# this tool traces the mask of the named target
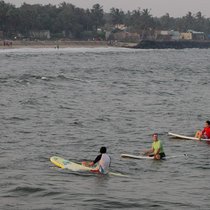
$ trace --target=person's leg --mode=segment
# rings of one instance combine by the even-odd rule
[[[90,172],[95,173],[100,173],[100,172],[98,168],[96,169],[91,169]]]
[[[202,131],[198,130],[195,135],[196,138],[200,138],[202,135]]]
[[[161,155],[157,154],[155,155],[154,156],[155,161],[156,160],[160,160],[160,156]]]

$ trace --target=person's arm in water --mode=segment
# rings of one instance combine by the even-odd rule
[[[101,154],[97,156],[94,161],[93,160],[90,164],[90,166],[96,165],[95,164],[100,161],[102,154]]]
[[[154,152],[154,155],[158,155],[160,152],[160,147],[155,154]]]
[[[160,151],[160,146],[159,148],[156,152],[155,154],[154,152],[154,159],[159,160],[160,158],[160,153],[159,155]]]
[[[153,146],[152,148],[148,149],[150,150],[145,150],[144,153],[144,155],[148,155],[154,152]]]

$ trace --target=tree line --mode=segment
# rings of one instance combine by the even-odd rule
[[[114,31],[113,26],[117,24],[123,24],[127,26],[127,31],[141,33],[142,31],[167,30],[175,30],[181,32],[185,32],[190,29],[197,31],[201,31],[207,34],[210,34],[210,19],[203,16],[201,12],[194,14],[188,12],[185,16],[176,18],[172,17],[167,13],[161,17],[154,17],[149,9],[141,9],[139,8],[135,10],[125,12],[117,8],[111,8],[109,12],[104,12],[103,6],[97,4],[93,5],[91,9],[87,9],[79,8],[72,4],[64,2],[57,6],[49,4],[45,5],[36,4],[32,5],[25,3],[18,7],[0,0],[0,31],[3,31],[5,36],[9,39],[21,34],[22,37],[28,37],[30,31],[34,31],[49,30],[51,34],[52,38],[60,38],[64,37],[76,39],[85,39],[98,36],[104,39],[104,31]]]

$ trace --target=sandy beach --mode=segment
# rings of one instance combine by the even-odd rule
[[[61,40],[57,41],[48,40],[40,41],[22,41],[24,40],[7,41],[8,43],[12,43],[12,45],[5,46],[4,44],[4,40],[0,40],[0,49],[7,49],[26,48],[75,48],[84,47],[88,48],[103,47],[132,47],[136,45],[138,43],[134,43],[116,42],[112,42],[112,44],[111,44],[107,41],[66,41]]]
[[[51,41],[47,40],[43,41],[18,41],[20,40],[12,41],[8,41],[12,43],[13,44],[6,46],[4,44],[4,40],[0,40],[0,49],[4,49],[19,48],[61,48],[86,47],[90,48],[93,47],[107,47],[109,46],[107,41]]]

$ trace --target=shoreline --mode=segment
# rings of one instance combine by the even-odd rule
[[[0,49],[11,49],[30,48],[53,48],[57,49],[68,48],[101,48],[113,47],[120,48],[131,48],[135,47],[138,43],[123,42],[119,42],[115,41],[116,42],[104,41],[66,41],[62,40],[54,41],[50,40],[36,41],[29,41],[17,40],[13,41],[9,40],[5,42],[13,44],[5,46],[4,44],[4,40],[0,40]]]
[[[4,44],[4,40],[0,40],[0,49],[8,49],[27,48],[58,48],[56,49],[63,48],[74,48],[85,47],[89,48],[102,47],[108,47],[110,46],[107,41],[47,41],[49,40],[41,41],[21,41],[17,40],[13,41],[8,41],[12,43],[13,44],[5,46]]]

